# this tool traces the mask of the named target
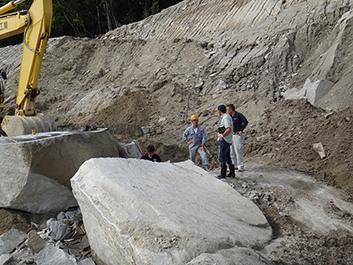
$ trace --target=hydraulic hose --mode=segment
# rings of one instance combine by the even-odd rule
[[[26,0],[16,0],[12,2],[14,3],[13,4],[17,6],[19,4],[25,1]]]
[[[34,52],[34,53],[38,54],[38,51],[36,51],[27,45],[26,41],[26,37],[28,29],[31,23],[31,16],[28,10],[22,10],[22,12],[26,12],[28,16],[28,21],[26,29],[24,33],[24,37],[23,40],[24,44],[26,47],[28,49]]]

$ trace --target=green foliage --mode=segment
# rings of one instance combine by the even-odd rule
[[[151,10],[151,14],[156,14],[160,11],[159,9],[159,5],[158,0],[153,0],[152,5],[150,9]]]
[[[64,35],[94,37],[100,34],[103,34],[122,25],[138,21],[146,17],[157,13],[163,9],[182,1],[180,0],[82,0],[78,1],[66,0],[52,0],[53,8],[52,28],[51,33],[52,37]],[[20,4],[18,8],[12,11],[25,9],[29,9],[33,1],[27,0]],[[22,37],[19,37],[9,40],[8,39],[0,41],[0,46],[7,45],[11,42],[18,42],[22,41]],[[0,6],[7,4],[10,0],[0,0]]]

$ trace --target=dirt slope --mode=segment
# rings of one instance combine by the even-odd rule
[[[263,129],[262,133],[263,135],[259,137],[255,131],[251,132],[253,137],[247,142],[247,152],[251,154],[264,155],[270,164],[302,171],[313,173],[321,180],[328,184],[336,186],[353,192],[353,186],[351,181],[353,178],[353,153],[351,152],[353,145],[351,136],[353,133],[352,121],[353,117],[353,107],[346,108],[345,110],[338,112],[331,112],[312,106],[307,100],[288,100],[282,102],[272,109],[265,111],[263,115],[263,121],[261,125]],[[320,142],[323,146],[327,157],[322,159],[314,149],[312,145]]]

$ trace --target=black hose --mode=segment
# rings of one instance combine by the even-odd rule
[[[31,23],[31,16],[28,10],[22,10],[22,12],[26,12],[28,16],[28,20],[29,20],[27,24],[26,31],[25,29],[23,41],[25,46],[30,50],[37,54],[38,54],[38,51],[36,51],[27,45],[26,41],[26,37],[28,29]]]

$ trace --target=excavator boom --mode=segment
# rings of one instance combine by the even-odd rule
[[[17,0],[11,2],[0,8],[0,39],[6,38],[20,33],[24,33],[21,65],[17,95],[15,116],[5,116],[1,125],[8,136],[12,136],[25,134],[29,134],[33,130],[38,132],[45,131],[51,131],[56,129],[55,122],[49,117],[44,117],[47,115],[37,115],[35,108],[35,103],[36,97],[40,94],[37,85],[44,54],[46,51],[47,44],[50,33],[52,17],[52,0],[34,0],[29,10],[22,11],[9,14],[3,14],[16,7],[25,0]]]

